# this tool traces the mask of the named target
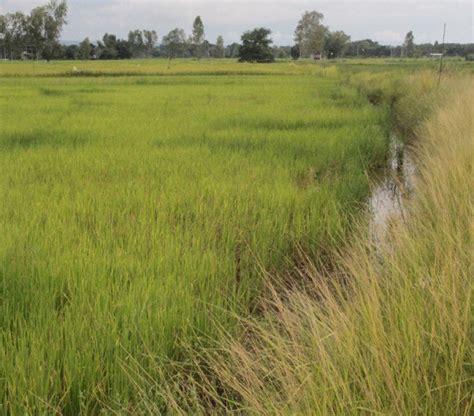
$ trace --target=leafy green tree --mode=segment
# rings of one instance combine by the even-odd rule
[[[119,59],[131,59],[133,56],[133,52],[130,43],[126,40],[117,39],[115,47],[116,47],[116,58]]]
[[[26,17],[25,22],[26,28],[25,26],[26,36],[25,40],[29,45],[29,46],[34,48],[35,54],[37,60],[42,54],[42,53],[46,39],[45,30],[45,22],[47,18],[47,11],[45,6],[41,6],[33,9],[28,17]]]
[[[224,58],[225,54],[224,40],[222,36],[220,35],[217,37],[215,51],[216,51],[215,56],[218,58]]]
[[[143,57],[145,53],[145,44],[143,34],[141,30],[135,30],[133,31],[129,31],[128,36],[128,41],[129,47],[133,57]]]
[[[200,16],[197,16],[193,22],[192,39],[192,44],[195,52],[195,56],[200,60],[202,56],[204,51],[203,45],[205,38],[204,25]]]
[[[415,53],[415,49],[414,36],[412,31],[409,31],[406,35],[405,40],[403,45],[404,55],[408,57],[413,57]]]
[[[102,40],[103,44],[99,42],[99,59],[117,59],[118,55],[117,44],[117,39],[116,35],[105,33]]]
[[[154,30],[143,30],[143,35],[145,43],[145,47],[147,56],[152,56],[154,50],[158,41],[158,36],[156,31]]]
[[[28,35],[27,28],[28,16],[27,16],[20,12],[5,15],[3,21],[4,31],[4,46],[9,55],[10,59],[18,59],[23,51],[24,51],[28,42]]]
[[[187,46],[186,37],[185,33],[183,29],[176,28],[171,30],[167,35],[163,37],[163,45],[165,46],[169,59],[176,58],[185,51]]]
[[[370,57],[374,57],[391,56],[392,52],[392,48],[388,46],[382,45],[370,39],[365,39],[352,42],[348,45],[346,55],[353,56]]]
[[[290,57],[291,55],[291,47],[287,46],[273,46],[272,51],[273,49],[273,54],[276,58],[281,59],[286,59]]]
[[[301,54],[300,50],[298,45],[295,45],[291,47],[290,53],[291,57],[293,60],[297,60],[300,58]]]
[[[69,46],[65,46],[63,52],[63,56],[65,59],[72,60],[78,59],[79,55],[79,47],[76,45],[67,45]]]
[[[84,60],[88,60],[90,57],[92,50],[91,42],[90,42],[89,38],[86,37],[79,45],[78,50],[78,58]]]
[[[325,42],[325,51],[328,58],[335,58],[343,56],[348,48],[350,41],[350,37],[342,31],[330,32],[328,31]]]
[[[239,55],[240,44],[233,42],[232,44],[228,45],[227,46],[225,52],[225,56],[229,58],[237,58]]]
[[[63,27],[66,23],[66,18],[68,9],[66,0],[52,0],[45,6],[44,23],[44,29],[43,33],[44,39],[44,44],[42,53],[44,58],[49,61],[53,58],[55,51],[60,48],[59,39]]]
[[[269,37],[271,30],[264,28],[257,28],[253,30],[245,32],[241,37],[242,43],[238,54],[240,62],[249,62],[268,63],[274,61],[274,56],[271,47],[272,41]]]
[[[3,34],[3,42],[4,52],[8,50],[10,58],[14,59],[20,57],[25,52],[32,54],[37,58],[42,57],[48,60],[63,50],[59,42],[59,37],[63,27],[66,22],[67,8],[67,4],[65,0],[50,0],[48,4],[33,9],[29,15],[18,12],[5,15],[0,18],[1,33]]]
[[[322,54],[324,50],[326,37],[328,32],[328,28],[322,24],[324,18],[323,14],[316,11],[307,12],[307,10],[303,15],[298,24],[294,34],[295,42],[298,46],[301,54],[301,56],[307,57],[318,54]]]

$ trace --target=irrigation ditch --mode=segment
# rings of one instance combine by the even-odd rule
[[[390,228],[390,224],[396,221],[405,221],[405,211],[406,203],[413,195],[415,182],[416,166],[409,148],[401,141],[395,133],[391,133],[389,141],[389,155],[387,164],[372,190],[369,202],[369,231],[370,237],[376,245],[382,245],[386,239],[387,233]]]

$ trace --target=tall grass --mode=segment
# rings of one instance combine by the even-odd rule
[[[473,409],[472,332],[472,272],[473,205],[474,107],[472,99],[474,88],[472,81],[455,81],[446,86],[450,93],[440,94],[431,116],[418,129],[415,151],[419,170],[415,198],[408,208],[405,221],[400,219],[392,224],[387,244],[375,247],[363,230],[350,249],[337,255],[338,268],[329,272],[323,270],[309,258],[296,270],[307,283],[304,290],[288,290],[271,283],[269,295],[264,302],[263,317],[242,321],[244,332],[239,340],[226,337],[222,346],[197,357],[210,365],[193,381],[188,381],[188,390],[170,388],[166,396],[177,412],[183,412],[182,402],[190,405],[183,409],[197,413],[217,412],[230,409],[247,414],[306,414],[310,415],[355,414],[426,415],[470,415]]]

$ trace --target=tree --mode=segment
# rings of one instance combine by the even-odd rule
[[[224,40],[222,36],[220,34],[217,38],[216,43],[216,47],[215,49],[217,58],[224,58],[225,54]]]
[[[306,11],[300,20],[295,31],[295,41],[299,48],[301,55],[307,57],[314,55],[323,53],[325,44],[326,36],[328,31],[327,27],[321,23],[324,18],[323,14],[316,11],[312,11],[310,12]]]
[[[126,40],[117,39],[115,46],[116,52],[116,58],[119,59],[130,59],[133,57],[133,53],[132,48],[129,42]]]
[[[325,42],[325,49],[326,53],[329,58],[335,58],[343,56],[347,49],[349,45],[350,40],[350,36],[346,35],[343,31],[330,32],[328,31]]]
[[[290,54],[292,59],[294,60],[298,60],[300,57],[301,53],[298,45],[293,45],[295,46],[291,47]]]
[[[129,47],[133,57],[143,57],[143,56],[145,52],[145,44],[142,31],[140,30],[136,30],[132,31],[129,31],[128,36],[128,41]]]
[[[86,37],[79,45],[78,50],[78,58],[83,60],[87,60],[89,59],[91,54],[92,48],[89,38]]]
[[[25,50],[27,43],[27,27],[28,17],[19,11],[15,13],[9,14],[1,17],[4,36],[3,42],[5,51],[9,53],[10,59],[15,59],[20,57],[22,52]]]
[[[412,31],[409,31],[406,35],[405,40],[403,46],[404,51],[404,55],[408,56],[409,57],[413,57],[415,51],[414,36]]]
[[[28,15],[18,12],[2,16],[1,20],[2,32],[4,36],[3,43],[4,48],[10,52],[10,58],[17,58],[21,56],[25,53],[50,60],[56,54],[63,51],[59,42],[59,38],[62,28],[66,22],[67,8],[66,0],[50,0],[48,4],[33,9]]]
[[[67,45],[69,46],[64,46],[62,56],[66,59],[70,60],[74,60],[78,58],[79,56],[79,47],[76,45]]]
[[[30,13],[31,16],[25,17],[25,21],[26,41],[30,47],[34,48],[35,54],[37,59],[41,56],[46,38],[44,33],[45,27],[45,21],[47,17],[47,12],[45,6],[43,6],[34,8]]]
[[[352,56],[363,57],[373,57],[390,56],[397,51],[388,46],[381,45],[377,42],[370,39],[363,39],[365,40],[360,40],[349,43],[347,50],[346,55]]]
[[[49,61],[54,55],[55,50],[59,48],[59,38],[63,27],[66,23],[67,9],[68,11],[66,0],[52,0],[45,6],[44,25],[44,33],[43,31],[44,38],[43,57]]]
[[[143,35],[145,42],[145,46],[146,52],[148,56],[152,56],[154,48],[155,48],[158,41],[158,36],[156,31],[154,30],[145,30],[143,31]]]
[[[195,55],[196,55],[198,59],[201,59],[203,52],[203,45],[205,38],[204,26],[201,17],[197,16],[193,22],[192,39],[192,43],[195,51]]]
[[[100,59],[117,59],[118,55],[117,44],[117,39],[115,35],[111,34],[105,33],[102,39],[103,43],[98,42],[99,50],[99,55]]]
[[[210,51],[213,46],[214,45],[211,45],[209,41],[205,40],[204,41],[201,46],[201,50],[202,56],[204,56],[208,58],[210,57]]]
[[[268,63],[274,61],[274,57],[270,46],[273,41],[269,37],[271,30],[264,28],[257,28],[252,31],[247,31],[241,36],[242,44],[239,50],[239,62],[251,62]]]
[[[282,59],[286,59],[290,57],[291,55],[291,47],[287,46],[274,46],[272,47],[273,55],[276,57],[274,58]]]
[[[225,56],[229,58],[237,58],[239,55],[240,44],[233,42],[232,44],[228,45],[227,46],[225,50]]]
[[[176,28],[171,30],[167,35],[163,37],[163,45],[165,46],[169,59],[176,58],[179,54],[183,53],[186,48],[186,37],[185,33],[183,29]]]

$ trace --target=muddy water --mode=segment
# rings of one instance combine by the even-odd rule
[[[372,238],[376,244],[382,244],[386,238],[387,233],[391,223],[405,220],[405,206],[407,201],[411,196],[414,190],[415,171],[416,172],[414,163],[409,151],[401,141],[393,134],[390,136],[390,150],[388,164],[381,179],[375,186],[372,192],[369,203],[370,209],[370,217],[369,230]]]

